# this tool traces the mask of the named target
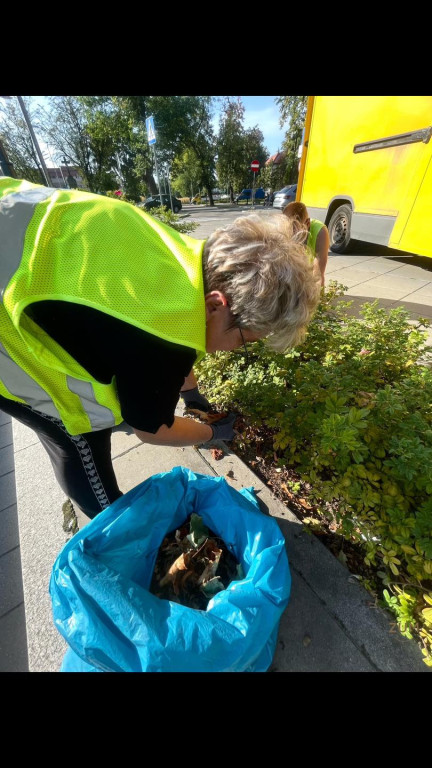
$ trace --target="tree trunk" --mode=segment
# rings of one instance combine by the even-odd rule
[[[152,171],[148,168],[145,173],[145,180],[150,191],[150,194],[155,195],[159,194],[156,183],[154,179]]]

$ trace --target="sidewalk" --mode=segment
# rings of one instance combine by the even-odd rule
[[[431,671],[423,664],[421,654],[415,642],[402,637],[396,630],[387,613],[374,605],[370,596],[317,538],[309,534],[286,506],[277,500],[266,486],[220,441],[225,454],[221,461],[214,460],[208,446],[199,449],[158,447],[141,444],[129,427],[122,425],[113,433],[114,468],[121,488],[125,492],[152,475],[182,465],[199,473],[223,476],[234,488],[251,487],[255,489],[263,512],[276,518],[286,539],[292,578],[292,588],[290,601],[281,621],[277,647],[270,672],[363,672],[367,671],[424,672]],[[53,624],[48,586],[53,563],[61,547],[71,537],[63,529],[62,505],[65,498],[54,477],[48,457],[34,433],[14,420],[13,433],[20,547],[14,549],[16,559],[20,548],[26,620],[24,625],[22,607],[22,595],[17,579],[9,579],[16,589],[10,591],[8,611],[0,613],[0,634],[2,638],[1,671],[58,672],[67,645]],[[26,662],[25,635],[27,631],[28,668]],[[6,580],[4,573],[1,582],[3,596]],[[231,469],[234,477],[226,477]],[[85,519],[79,521],[81,527],[86,523]]]

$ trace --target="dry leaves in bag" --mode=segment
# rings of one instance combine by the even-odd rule
[[[244,578],[242,567],[220,537],[204,525],[202,519],[199,515],[192,513],[181,527],[167,535],[160,546],[150,587],[150,591],[159,598],[173,601],[194,609],[205,610],[210,599],[218,592],[226,589],[230,582]]]

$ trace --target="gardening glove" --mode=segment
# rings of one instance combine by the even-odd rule
[[[183,399],[186,406],[193,409],[200,410],[204,412],[208,412],[211,407],[209,402],[203,395],[199,393],[198,387],[188,390],[180,392],[180,395]]]
[[[234,423],[239,414],[231,412],[225,417],[217,421],[210,425],[213,431],[213,439],[220,439],[229,441],[233,439],[237,434],[234,429]]]

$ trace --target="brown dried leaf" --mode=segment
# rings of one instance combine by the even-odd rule
[[[222,549],[215,549],[210,552],[213,556],[205,568],[198,580],[198,585],[203,585],[215,576],[219,563],[220,558],[222,554]],[[215,542],[212,543],[215,545]]]
[[[304,509],[309,510],[314,508],[303,498],[298,498],[297,500],[301,505]]]
[[[201,420],[209,424],[211,424],[225,417],[229,414],[226,412],[217,413],[211,412],[206,412],[196,409],[188,408],[187,412],[196,416]]]
[[[224,454],[223,450],[215,447],[214,447],[210,449],[211,454],[214,460],[219,460],[223,458]]]
[[[160,586],[164,586],[170,582],[174,582],[176,575],[179,571],[187,570],[188,568],[191,557],[189,553],[184,552],[176,559],[169,569],[165,576],[160,580]]]

